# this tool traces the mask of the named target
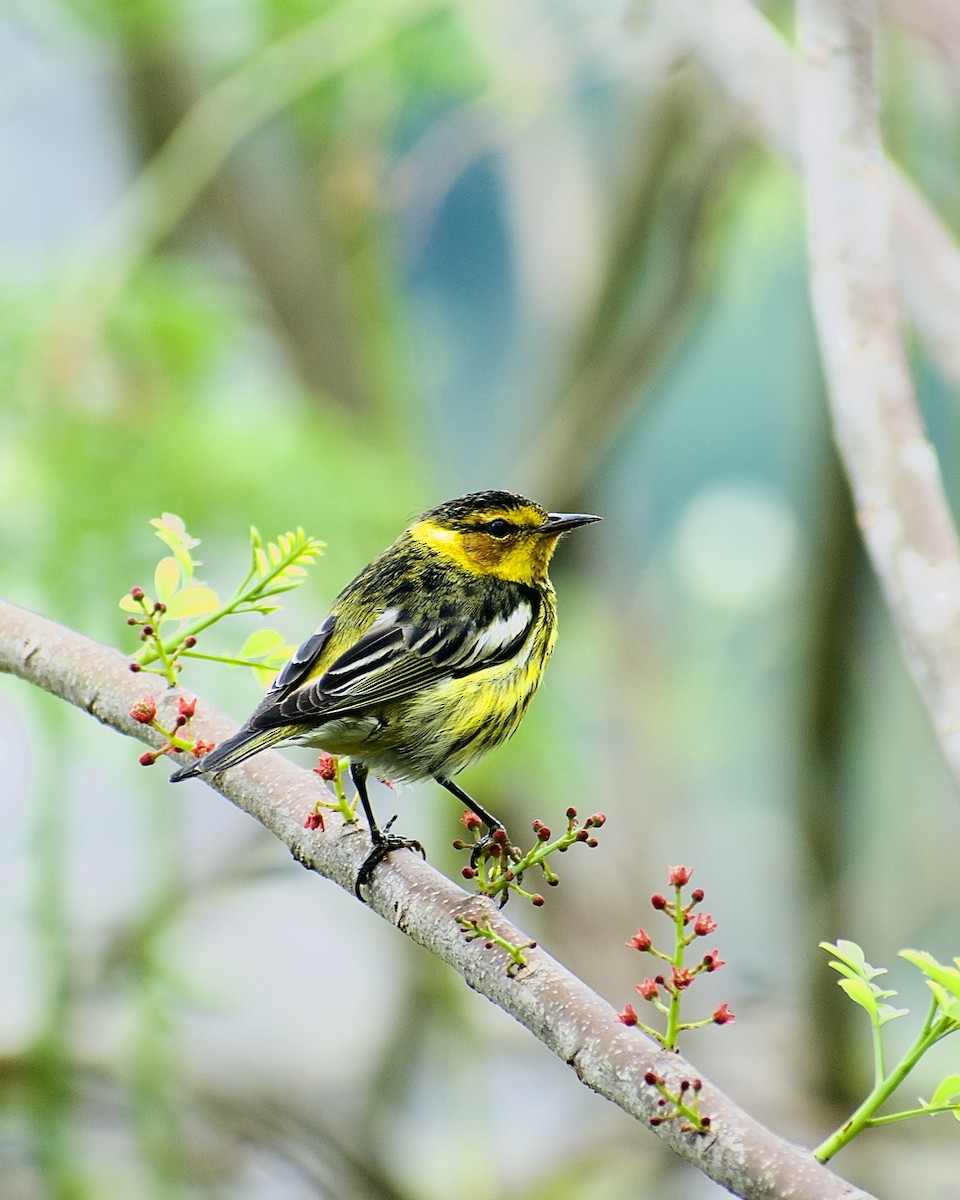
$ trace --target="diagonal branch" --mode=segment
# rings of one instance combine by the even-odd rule
[[[890,259],[890,178],[882,157],[874,69],[876,16],[874,0],[802,0],[797,8],[804,66],[801,96],[801,141],[807,193],[811,289],[836,438],[851,483],[860,527],[895,621],[909,667],[925,701],[956,780],[960,774],[960,551],[935,452],[925,436],[909,371]]]
[[[499,935],[517,945],[528,938],[487,901],[467,894],[414,855],[396,855],[378,869],[369,891],[369,906],[417,942],[442,957],[470,986],[504,1009],[575,1070],[581,1081],[646,1124],[658,1113],[659,1092],[643,1080],[653,1070],[676,1092],[681,1080],[700,1076],[691,1065],[620,1024],[612,1007],[541,949],[530,950],[530,965],[513,979],[507,975],[503,956],[480,941],[467,942],[454,917],[460,912],[488,918]],[[713,1121],[709,1135],[685,1132],[677,1121],[666,1121],[655,1130],[677,1153],[734,1194],[752,1200],[873,1200],[868,1194],[844,1182],[802,1149],[764,1128],[704,1080],[700,1110]],[[156,744],[157,734],[129,718],[129,707],[144,694],[143,676],[130,674],[127,660],[117,652],[0,599],[0,672],[11,673],[78,707],[119,732]],[[318,799],[319,778],[273,753],[265,753],[231,770],[217,785],[222,794],[273,832],[302,864],[352,892],[357,871],[367,851],[367,839],[332,820],[325,836],[305,829],[302,821]],[[198,724],[203,738],[220,739],[236,727],[215,712]],[[158,707],[173,709],[173,693],[167,693]]]

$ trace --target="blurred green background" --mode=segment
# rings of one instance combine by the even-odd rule
[[[609,814],[598,850],[568,855],[545,909],[510,914],[620,1009],[647,970],[626,942],[672,863],[692,863],[727,966],[689,994],[705,1013],[726,999],[738,1023],[690,1035],[685,1052],[737,1100],[786,1136],[815,1143],[855,1104],[870,1070],[864,1023],[838,990],[817,941],[853,937],[881,964],[910,944],[948,960],[957,950],[959,807],[857,540],[832,447],[806,292],[801,189],[793,174],[751,142],[653,4],[502,0],[7,0],[0,12],[0,589],[6,597],[133,652],[116,599],[133,584],[149,585],[160,549],[147,520],[172,510],[201,538],[205,580],[228,589],[244,568],[248,525],[271,537],[301,523],[329,548],[272,623],[293,643],[314,627],[337,590],[421,509],[479,487],[516,488],[552,508],[600,512],[605,521],[563,544],[555,565],[562,635],[543,690],[517,738],[464,777],[465,785],[518,831],[536,815],[555,825],[568,804]],[[16,681],[0,678],[0,1194],[7,1200],[359,1197],[631,1200],[712,1197],[721,1190],[671,1157],[655,1138],[593,1095],[519,1027],[343,893],[299,869],[270,837],[200,784],[170,789],[164,767],[139,768],[137,747]],[[884,14],[884,97],[889,148],[956,227],[960,130],[955,44],[939,39],[935,13],[906,29],[894,9]],[[867,1134],[836,1167],[884,1196],[956,1197],[957,1125],[945,1118]],[[458,812],[440,788],[425,785],[374,801],[451,874]],[[953,496],[958,446],[954,396],[917,349],[917,383]],[[242,720],[260,696],[251,673],[195,666],[186,682]],[[950,1044],[907,1090],[907,1103],[957,1061]],[[898,965],[889,980],[911,1007],[926,1009],[923,988]],[[767,14],[788,29],[789,7]]]

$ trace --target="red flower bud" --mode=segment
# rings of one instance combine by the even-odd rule
[[[691,898],[696,905],[702,902],[705,896],[703,889],[697,887],[691,894]]]
[[[652,943],[650,936],[643,929],[638,928],[636,934],[632,936],[630,940],[626,945],[631,946],[639,951],[643,952],[649,950]]]
[[[653,1001],[659,997],[659,992],[656,982],[648,978],[640,984],[636,986],[636,990],[644,1000]]]
[[[337,770],[337,760],[335,756],[325,751],[318,756],[318,763],[317,767],[313,768],[313,772],[318,774],[323,779],[329,781],[336,778]]]
[[[537,831],[537,836],[540,841],[546,841],[550,839],[551,835],[550,827],[542,826]]]
[[[651,904],[655,910],[665,910],[667,906],[667,902],[666,897],[658,893],[656,893],[651,896]]]
[[[157,754],[153,752],[145,752],[140,756],[139,761],[140,765],[147,766],[153,765],[156,762]]]
[[[694,931],[697,936],[706,936],[716,930],[717,924],[712,918],[712,914],[698,913],[694,923]]]
[[[197,638],[192,635],[188,635],[184,640],[183,644],[185,648],[193,648],[197,643]]]
[[[464,879],[471,880],[476,878],[478,872],[474,867],[466,866],[462,868],[461,874]]]
[[[585,824],[590,827],[601,828],[605,823],[607,818],[605,814],[601,812],[597,812],[588,817]]]
[[[494,830],[491,836],[494,843],[500,846],[506,845],[507,835],[506,830],[502,828],[499,828]]]
[[[138,673],[142,671],[142,666],[137,662],[131,662],[129,665],[129,670],[133,673]]]
[[[729,1010],[727,1003],[723,1002],[714,1012],[712,1016],[714,1023],[721,1025],[735,1022],[735,1014]]]
[[[153,696],[149,696],[134,703],[130,710],[130,716],[137,722],[143,724],[149,724],[156,718],[157,712],[156,704]]]
[[[483,823],[480,817],[468,809],[464,813],[460,821],[468,830],[476,830],[482,827]]]
[[[638,1017],[632,1006],[628,1003],[618,1015],[618,1020],[628,1026],[635,1026],[638,1022]]]
[[[672,969],[671,980],[671,985],[674,990],[681,991],[690,986],[694,978],[694,972],[689,968],[678,969],[675,965]]]
[[[531,903],[535,906],[539,907],[545,905],[545,898],[540,894],[534,894],[531,898]]]
[[[647,1071],[644,1076],[644,1082],[649,1086],[654,1086],[662,1082],[662,1078],[652,1071]]]
[[[692,868],[684,866],[674,866],[669,868],[669,881],[672,886],[677,887],[683,887],[688,883],[692,875]]]
[[[130,589],[130,595],[134,600],[139,602],[144,598],[145,594],[144,590],[138,586],[135,586]]]
[[[577,815],[577,810],[571,806],[566,811],[566,817],[568,820],[572,820],[576,819]]]

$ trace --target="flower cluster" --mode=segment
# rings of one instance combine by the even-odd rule
[[[687,950],[697,939],[709,936],[716,930],[717,924],[709,913],[694,910],[704,901],[704,891],[698,887],[691,892],[689,901],[683,903],[683,891],[692,877],[692,867],[677,866],[669,868],[668,877],[674,892],[673,900],[658,892],[651,897],[651,907],[671,920],[674,933],[674,952],[668,953],[656,948],[649,933],[640,927],[626,945],[642,953],[650,954],[665,967],[636,986],[637,994],[666,1018],[667,1029],[663,1033],[643,1023],[630,1003],[617,1016],[624,1025],[639,1027],[668,1049],[675,1049],[680,1031],[714,1024],[720,1025],[732,1023],[735,1016],[726,1003],[721,1004],[709,1018],[685,1022],[680,1019],[681,997],[699,975],[716,971],[724,965],[718,950],[707,951],[691,966],[687,961]]]
[[[158,721],[156,701],[150,694],[133,704],[129,714],[133,720],[140,724],[149,726],[161,734],[165,740],[158,749],[144,752],[139,759],[140,765],[151,766],[161,757],[173,751],[189,751],[198,759],[213,749],[215,743],[192,738],[190,728],[191,719],[196,715],[197,697],[178,696],[176,706],[177,715],[172,729],[168,729]]]
[[[325,830],[323,809],[337,809],[347,824],[353,824],[355,820],[356,799],[352,803],[347,799],[342,781],[342,772],[347,759],[342,759],[326,751],[322,751],[318,756],[317,765],[311,770],[323,781],[332,783],[336,799],[332,801],[318,799],[304,820],[304,827],[310,830]]]

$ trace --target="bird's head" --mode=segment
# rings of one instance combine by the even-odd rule
[[[488,574],[517,583],[535,584],[546,580],[548,566],[561,534],[568,530],[600,520],[596,515],[549,513],[539,505],[519,495],[503,491],[483,491],[448,501],[424,513],[407,531],[414,540],[452,559],[460,566],[479,574]]]

